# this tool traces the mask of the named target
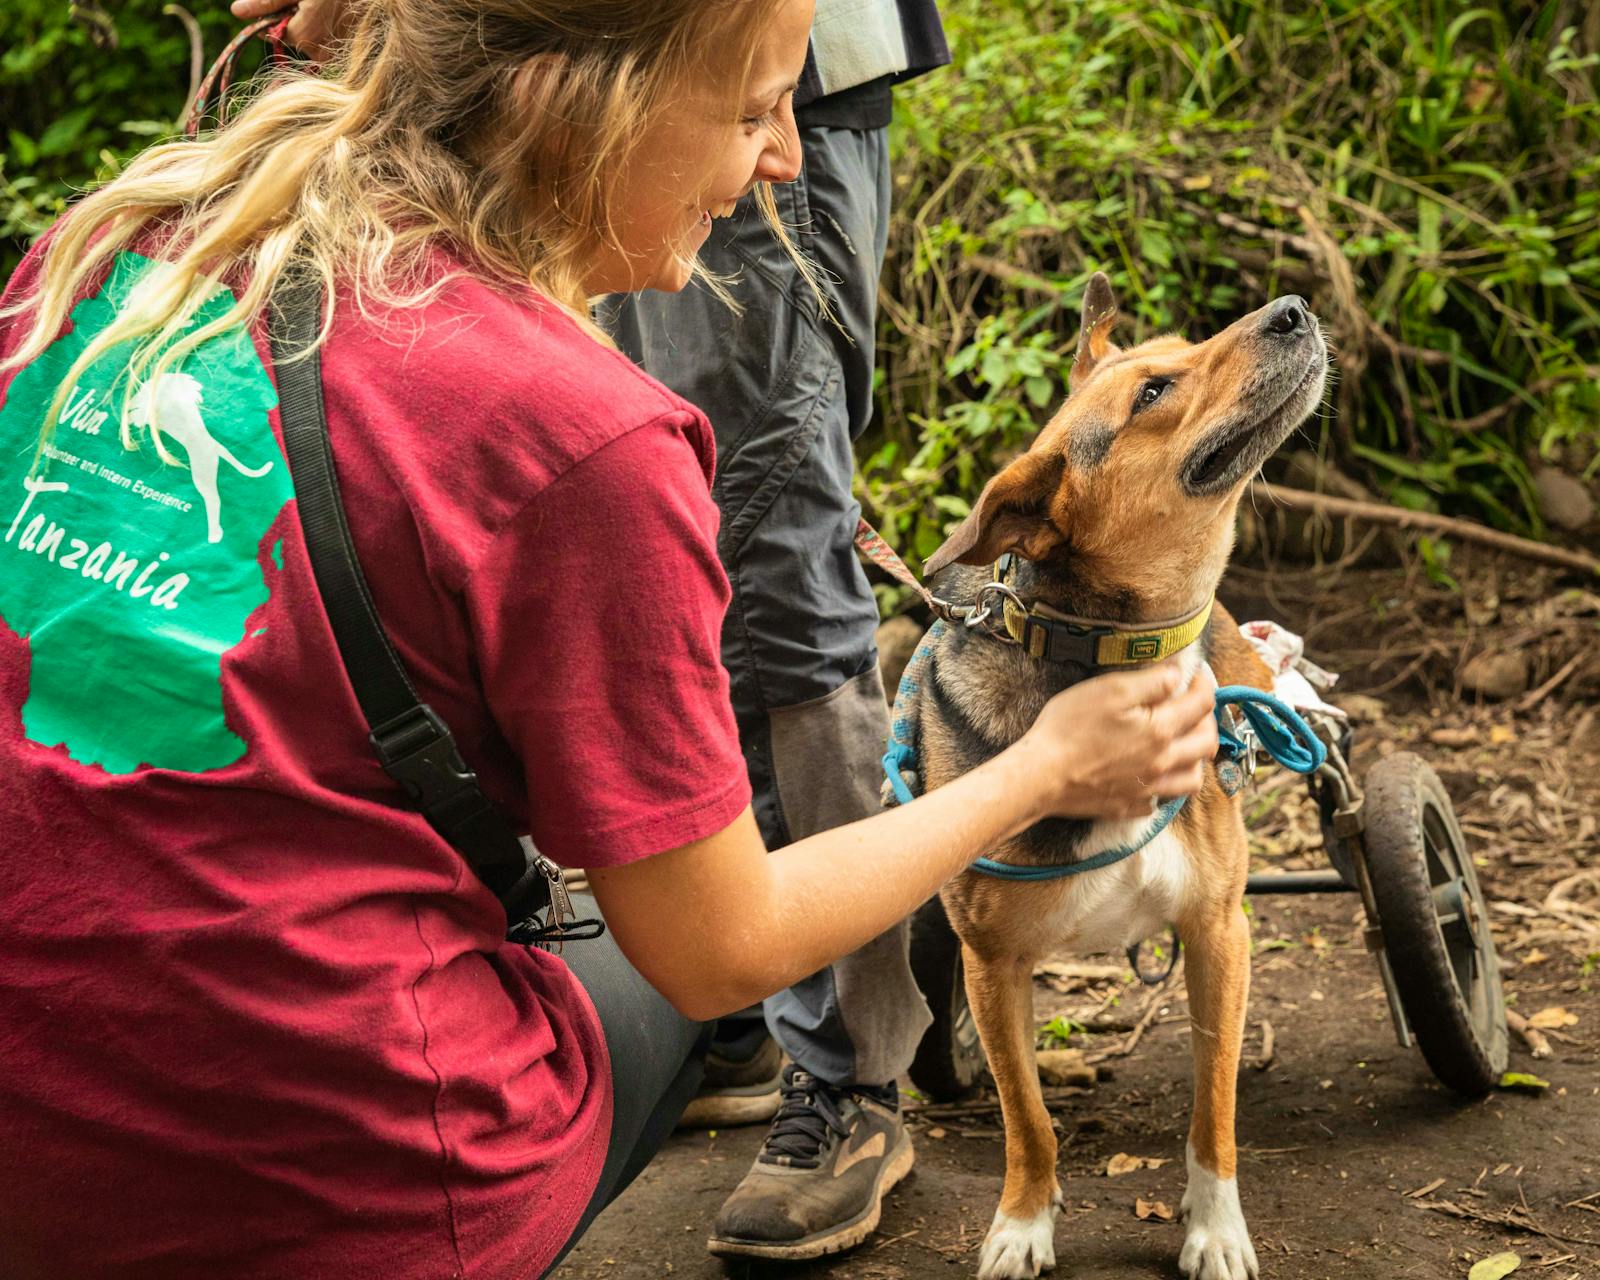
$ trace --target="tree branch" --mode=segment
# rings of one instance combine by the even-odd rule
[[[1492,529],[1472,521],[1410,510],[1390,505],[1342,498],[1258,482],[1255,489],[1267,498],[1283,506],[1339,517],[1363,519],[1446,535],[1492,547],[1532,560],[1600,575],[1600,558],[1579,551],[1538,542]]]

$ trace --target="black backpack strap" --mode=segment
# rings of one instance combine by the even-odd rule
[[[502,901],[514,923],[548,909],[553,889],[559,905],[567,899],[554,865],[541,857],[530,858],[506,818],[482,792],[476,774],[464,763],[448,726],[419,697],[376,612],[350,536],[329,444],[320,373],[320,351],[313,348],[321,324],[321,287],[313,276],[285,272],[275,287],[270,305],[269,328],[285,447],[313,574],[351,686],[370,729],[370,742],[385,772],[399,783],[441,837],[460,852],[484,884]],[[560,920],[551,920],[552,931],[559,932]],[[540,930],[524,930],[533,941]]]

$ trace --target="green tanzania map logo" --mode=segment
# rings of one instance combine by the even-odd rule
[[[115,346],[88,368],[64,406],[58,425],[37,467],[32,466],[45,411],[75,358],[113,319],[157,263],[124,251],[100,291],[72,309],[72,329],[16,374],[0,407],[0,622],[28,640],[32,671],[20,718],[28,740],[66,750],[74,760],[122,775],[146,766],[193,772],[222,768],[243,756],[245,745],[223,722],[221,658],[244,638],[247,619],[269,596],[260,561],[263,540],[294,490],[267,419],[277,395],[246,332],[236,328],[209,340],[164,374],[132,387],[125,369],[134,344]],[[196,311],[190,330],[226,314],[234,297],[220,289]],[[178,464],[164,463],[150,442],[149,429],[157,424]],[[123,408],[135,429],[133,450],[120,443]]]

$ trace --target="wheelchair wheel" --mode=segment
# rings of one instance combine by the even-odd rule
[[[1507,1064],[1509,1040],[1499,967],[1474,866],[1447,793],[1435,772],[1416,754],[1397,753],[1379,761],[1366,775],[1365,856],[1384,945],[1406,1018],[1429,1067],[1440,1081],[1462,1095],[1481,1096],[1496,1085]]]
[[[941,900],[935,896],[912,917],[910,929],[910,957],[913,974],[929,1005],[933,1019],[920,1044],[908,1072],[914,1085],[934,1101],[951,1101],[967,1095],[977,1087],[985,1070],[985,1056],[966,993],[960,943],[947,920]]]

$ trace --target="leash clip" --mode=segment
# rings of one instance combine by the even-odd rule
[[[1253,725],[1247,721],[1238,729],[1238,736],[1244,749],[1244,773],[1247,778],[1253,778],[1257,769],[1257,759],[1260,746],[1260,739]]]
[[[1008,600],[1017,607],[1025,612],[1027,608],[1016,590],[1003,582],[989,580],[980,587],[970,611],[964,618],[965,627],[973,628],[985,621],[993,615],[995,606],[989,597],[998,596],[1003,600]]]

